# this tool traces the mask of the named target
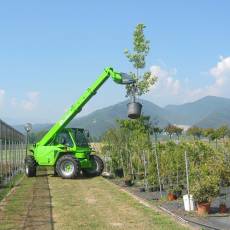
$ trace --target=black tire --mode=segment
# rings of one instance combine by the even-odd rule
[[[56,169],[56,165],[54,168],[54,177],[58,177],[59,176],[57,170]]]
[[[104,169],[104,164],[102,160],[99,156],[95,155],[90,155],[90,159],[92,163],[93,167],[88,169],[84,169],[82,170],[84,175],[88,177],[93,177],[100,176],[102,173]]]
[[[65,155],[63,155],[63,156],[59,158],[56,164],[56,170],[59,176],[63,178],[64,179],[73,179],[77,177],[79,175],[80,171],[80,165],[78,160],[73,156],[69,154]]]
[[[27,157],[26,155],[25,162],[25,173],[27,177],[35,177],[36,175],[37,164],[33,156],[32,155],[28,155]]]

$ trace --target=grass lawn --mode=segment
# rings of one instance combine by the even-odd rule
[[[168,216],[157,212],[144,206],[129,195],[121,191],[114,185],[107,182],[102,178],[99,177],[90,179],[64,180],[58,177],[47,175],[46,171],[41,171],[36,178],[25,178],[22,182],[0,207],[0,229],[8,230],[11,229],[39,229],[44,230],[49,229],[54,230],[96,229],[100,230],[107,229],[120,229],[173,230],[186,229]]]
[[[133,198],[127,194],[121,191],[114,185],[107,182],[102,178],[99,177],[91,179],[69,180],[62,180],[61,178],[49,178],[50,187],[52,196],[53,213],[54,229],[60,230],[85,229],[140,229],[174,230],[186,229],[167,216],[157,212],[140,204]]]

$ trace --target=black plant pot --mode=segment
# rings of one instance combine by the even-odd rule
[[[131,180],[126,180],[124,181],[126,186],[132,186],[133,185],[133,181]]]
[[[128,117],[132,119],[136,119],[140,117],[141,115],[142,108],[142,104],[141,104],[137,102],[132,102],[128,104]]]
[[[148,188],[149,192],[154,192],[154,187],[150,187]]]
[[[178,198],[180,198],[182,195],[182,191],[177,191],[172,193]]]
[[[147,190],[144,188],[140,188],[140,192],[145,192]]]
[[[122,168],[118,168],[120,169],[116,169],[115,172],[114,172],[116,177],[120,177],[120,178],[124,177],[124,173]]]
[[[160,191],[160,190],[159,186],[153,186],[152,189],[153,193],[154,192]]]

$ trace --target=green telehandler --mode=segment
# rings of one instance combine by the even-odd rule
[[[96,94],[98,89],[104,84],[107,79],[111,77],[117,84],[135,84],[134,80],[127,74],[114,71],[112,67],[108,67],[103,72],[90,88],[87,89],[83,94],[70,108],[61,118],[46,134],[43,138],[30,149],[30,154],[25,157],[25,172],[28,177],[36,177],[37,166],[50,166],[54,167],[54,173],[65,179],[69,179],[76,178],[81,172],[86,176],[92,177],[93,176],[100,176],[104,168],[103,162],[99,156],[92,154],[93,150],[89,145],[87,136],[84,129],[72,128],[66,128],[70,121],[79,113],[80,113],[84,105]]]

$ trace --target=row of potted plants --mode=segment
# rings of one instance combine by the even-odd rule
[[[210,186],[209,191],[208,191],[201,187],[199,188],[199,192],[197,189],[196,191],[192,197],[194,197],[196,201],[197,205],[197,211],[198,215],[206,215],[211,212],[210,211],[210,210],[212,199],[213,198],[215,197],[217,193],[216,188],[211,185]],[[182,195],[182,190],[181,188],[177,186],[176,188],[170,189],[167,195],[167,199],[170,201],[173,201],[181,197]],[[219,207],[219,213],[223,214],[228,212],[228,209],[226,203],[223,201],[221,201]],[[213,196],[211,195],[212,193],[213,195]]]
[[[211,184],[205,185],[205,182],[203,182],[203,186],[200,184],[198,188],[194,187],[192,190],[194,193],[193,197],[195,198],[197,205],[197,211],[198,215],[206,215],[211,212],[210,211],[211,202],[214,197],[216,197],[219,191],[219,187],[215,184]],[[167,197],[168,201],[172,201],[176,200],[181,197],[182,197],[183,187],[185,186],[181,185],[177,185],[179,186],[171,186],[168,190]],[[228,212],[228,209],[225,203],[225,202],[222,201],[219,206],[219,213],[223,214]],[[128,176],[124,178],[124,182],[126,186],[131,186],[135,183],[131,176]],[[152,186],[148,188],[148,191],[151,192],[159,191],[159,186]],[[140,192],[145,192],[146,190],[145,188],[141,188]]]

